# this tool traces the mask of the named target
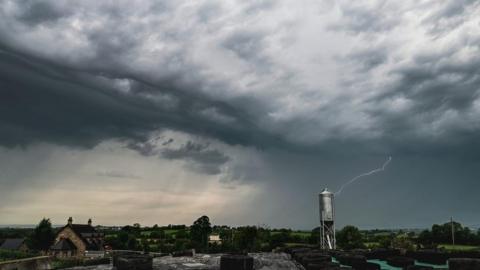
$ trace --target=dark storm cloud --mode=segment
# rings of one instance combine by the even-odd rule
[[[26,145],[30,143],[44,141],[75,146],[92,147],[103,140],[111,138],[130,139],[141,142],[139,144],[131,143],[132,148],[144,153],[149,152],[147,143],[142,142],[148,137],[149,132],[159,129],[168,128],[216,137],[233,144],[257,144],[269,137],[262,132],[238,116],[246,117],[245,113],[227,104],[209,99],[203,96],[188,93],[175,87],[175,82],[167,82],[156,85],[133,80],[132,93],[123,94],[110,89],[105,85],[99,85],[94,74],[83,73],[23,55],[3,50],[0,56],[0,78],[1,144],[5,146]],[[219,108],[215,111],[237,120],[234,127],[208,119],[198,113],[208,108]],[[172,95],[178,102],[178,106],[172,107],[168,104],[155,102],[155,98],[162,95]]]
[[[153,156],[158,154],[155,144],[147,140],[151,132],[166,129],[171,129],[218,139],[231,144],[262,146],[278,143],[279,139],[258,127],[252,114],[262,107],[254,105],[259,102],[244,96],[226,102],[201,93],[203,81],[195,78],[187,84],[181,76],[195,76],[196,71],[185,63],[182,46],[178,46],[171,53],[160,57],[166,71],[172,66],[182,71],[167,72],[159,77],[124,65],[125,58],[136,57],[131,49],[142,45],[144,29],[137,25],[130,27],[116,27],[125,17],[127,12],[118,6],[101,5],[103,27],[87,29],[82,33],[89,45],[85,58],[80,57],[75,61],[65,61],[60,57],[46,57],[23,52],[17,48],[7,34],[3,35],[1,61],[1,107],[0,126],[3,131],[0,136],[0,144],[9,147],[20,145],[25,146],[37,142],[47,142],[78,147],[92,147],[107,139],[127,140],[127,147],[147,156]],[[36,27],[48,20],[53,23],[57,19],[76,15],[64,7],[53,2],[42,2],[43,17],[30,12],[36,2],[17,3],[17,20]],[[161,34],[174,41],[183,39],[192,30],[172,31],[165,22]],[[214,165],[201,165],[200,170],[210,173],[218,171]],[[248,46],[243,44],[238,53],[255,53]],[[214,12],[206,5],[199,13],[211,12],[207,15],[202,15],[203,20]],[[165,11],[175,8],[167,4],[155,8]],[[111,81],[120,81],[121,87],[113,86]],[[252,38],[244,41],[256,44],[256,40]],[[91,12],[83,14],[95,20]],[[219,83],[214,87],[229,87]],[[60,22],[47,27],[61,26]]]
[[[263,38],[265,37],[265,33],[260,32],[248,31],[236,31],[225,39],[225,40],[222,44],[225,48],[234,53],[236,56],[255,68],[256,72],[271,71],[272,63],[269,57],[265,56],[263,50],[265,48],[265,44],[263,42]]]
[[[475,10],[473,6],[478,5],[478,1],[474,0],[450,0],[448,1],[443,1],[439,8],[438,8],[429,16],[424,19],[424,26],[430,29],[430,33],[436,35],[441,35],[447,33],[452,30],[464,23],[466,18],[465,14],[472,10]]]
[[[0,54],[1,60],[0,98],[2,112],[0,118],[2,128],[1,143],[6,146],[23,145],[38,141],[45,141],[89,147],[111,136],[140,137],[142,134],[155,126],[154,117],[148,109],[139,107],[141,100],[128,100],[118,96],[111,95],[98,89],[86,82],[77,81],[75,75],[64,69],[39,61],[29,59],[4,51]],[[132,125],[136,129],[131,129]]]
[[[346,60],[346,62],[350,64],[353,63],[355,67],[358,67],[359,72],[367,72],[375,68],[380,65],[384,64],[388,59],[388,53],[386,48],[380,47],[373,47],[368,49],[360,50],[356,51],[349,54],[343,59],[338,60]]]
[[[173,138],[169,138],[168,140],[162,143],[162,146],[166,146],[174,142],[174,139]]]
[[[415,58],[413,63],[393,71],[399,78],[386,95],[372,101],[376,103],[389,99],[401,98],[410,101],[410,109],[401,115],[389,115],[376,110],[374,114],[383,114],[385,130],[390,131],[392,136],[407,140],[413,137],[409,132],[430,126],[436,121],[440,123],[444,119],[450,115],[456,117],[449,122],[446,122],[441,130],[440,138],[436,137],[443,143],[434,147],[445,147],[450,149],[450,143],[458,147],[459,139],[469,141],[466,145],[478,149],[478,144],[474,138],[478,131],[476,126],[477,118],[472,116],[476,114],[475,105],[480,96],[480,58],[472,56],[467,63],[456,60],[454,54],[458,51],[453,51],[440,55],[420,55]],[[480,42],[476,41],[466,46],[461,49],[474,48],[480,46]],[[427,139],[426,144],[436,143]],[[411,145],[411,140],[404,145]],[[458,148],[463,150],[467,148]]]
[[[43,23],[54,22],[59,19],[72,13],[69,10],[62,9],[54,4],[47,1],[40,1],[22,0],[18,2],[21,2],[23,9],[17,14],[17,18],[21,21],[31,26],[37,25]]]
[[[172,129],[214,138],[227,143],[266,148],[281,148],[309,152],[349,151],[354,146],[361,148],[365,141],[374,143],[380,149],[402,148],[405,140],[407,144],[428,142],[430,134],[421,134],[410,131],[423,127],[426,122],[441,121],[445,113],[473,114],[473,104],[478,98],[478,59],[474,58],[461,62],[457,61],[454,54],[461,49],[478,47],[478,39],[468,37],[447,49],[433,54],[419,52],[410,63],[391,67],[385,74],[400,79],[383,85],[381,90],[364,101],[366,108],[351,107],[354,112],[341,118],[356,97],[347,92],[329,99],[328,104],[312,110],[308,115],[296,114],[295,109],[301,108],[300,103],[323,98],[321,94],[301,93],[302,84],[294,83],[295,77],[272,76],[277,82],[257,91],[273,91],[268,95],[237,94],[227,98],[214,94],[233,91],[233,82],[214,80],[199,75],[205,67],[190,63],[188,57],[190,37],[194,34],[194,28],[169,24],[168,15],[179,8],[167,3],[153,8],[162,14],[153,21],[159,31],[154,31],[143,24],[129,24],[124,27],[115,27],[128,20],[129,11],[115,5],[98,5],[102,15],[102,27],[86,27],[79,36],[85,39],[72,41],[72,46],[85,43],[85,50],[75,51],[70,56],[45,54],[15,46],[17,41],[6,32],[2,34],[1,91],[1,144],[6,146],[23,145],[43,141],[76,146],[91,147],[106,139],[119,139],[130,140],[126,145],[144,155],[156,155],[155,146],[146,140],[151,132],[164,129]],[[272,33],[267,30],[240,28],[228,31],[213,41],[249,65],[248,73],[257,76],[270,75],[279,70],[274,58],[265,53],[271,46],[267,41]],[[391,16],[393,7],[383,3],[369,5],[338,5],[342,12],[337,30],[361,33],[387,34],[400,25],[400,17]],[[335,60],[351,65],[358,73],[370,73],[385,66],[397,47],[384,43],[355,49]],[[144,44],[153,34],[158,32],[160,43],[168,49],[143,60],[148,66],[129,64],[135,59],[142,58]],[[52,20],[76,15],[66,7],[51,2],[38,2],[46,4],[39,12]],[[44,17],[29,13],[34,2],[17,3],[17,14],[10,23],[27,20],[39,26]],[[221,12],[223,7],[211,2],[191,12],[199,16],[190,23],[207,22],[212,18],[211,12]],[[294,101],[291,109],[276,102],[288,92],[274,93],[275,88],[299,89],[301,99]],[[392,113],[384,103],[397,98],[406,99],[412,104],[407,111]],[[479,130],[466,127],[468,121],[442,134],[447,142],[456,131],[475,135]],[[449,17],[460,16],[463,10],[452,4],[440,7],[436,13]],[[348,85],[368,93],[369,86],[360,75]],[[276,7],[266,0],[263,4],[243,7],[267,11]],[[370,127],[356,126],[357,115],[363,115]],[[289,113],[284,120],[276,121],[269,115]],[[247,86],[252,87],[269,78],[261,77]],[[135,15],[147,16],[150,11],[136,10]],[[309,143],[299,140],[304,134],[314,141]],[[59,21],[48,27],[63,26]],[[97,13],[84,13],[94,19]],[[86,56],[75,58],[78,52]],[[18,14],[29,14],[20,19]],[[148,62],[153,56],[157,62]],[[295,70],[287,70],[296,76]]]
[[[170,149],[170,148],[162,150],[161,154],[163,158],[175,160],[177,159],[186,160],[192,168],[204,173],[211,174],[219,174],[221,171],[221,166],[231,159],[223,153],[215,149],[210,149],[208,144],[201,144],[189,141],[177,149]]]
[[[422,63],[418,63],[418,66],[408,67],[397,71],[401,78],[398,88],[391,92],[397,95],[402,95],[411,100],[415,100],[417,112],[425,111],[438,112],[437,109],[445,110],[468,111],[472,106],[478,95],[480,78],[479,77],[480,59],[467,65],[454,63],[448,63],[444,65],[439,62],[443,60],[432,59]]]
[[[131,149],[138,152],[139,153],[144,156],[153,156],[158,154],[158,150],[156,146],[156,144],[154,144],[148,141],[135,141],[127,144],[127,148]]]

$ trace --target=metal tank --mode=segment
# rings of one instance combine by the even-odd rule
[[[320,223],[320,247],[323,249],[331,249],[329,250],[335,249],[336,245],[335,233],[334,218],[334,194],[326,188],[319,194]]]
[[[322,220],[327,221],[334,221],[334,211],[333,200],[334,194],[331,192],[326,188],[319,194],[320,208],[320,212]]]

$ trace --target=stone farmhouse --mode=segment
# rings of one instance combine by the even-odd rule
[[[68,220],[68,224],[61,228],[57,234],[54,243],[50,248],[50,255],[57,257],[84,257],[90,252],[98,252],[104,250],[104,234],[97,232],[95,228],[92,225],[91,219],[88,220],[88,224],[73,224],[73,220],[70,216]]]

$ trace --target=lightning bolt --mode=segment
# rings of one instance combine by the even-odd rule
[[[389,156],[386,161],[382,166],[382,167],[375,169],[366,173],[361,174],[357,176],[356,176],[349,181],[342,185],[341,188],[333,195],[337,195],[341,194],[342,190],[346,187],[354,182],[360,178],[374,174],[380,172],[385,171],[386,167],[388,166],[392,159],[392,158],[393,157]]]

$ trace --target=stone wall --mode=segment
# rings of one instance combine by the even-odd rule
[[[0,262],[0,270],[45,270],[52,269],[51,266],[51,258],[47,256],[39,256],[41,257],[37,257],[15,260],[3,262]]]
[[[77,252],[74,256],[83,256],[86,250],[86,246],[82,239],[70,228],[67,226],[60,232],[58,234],[55,240],[55,243],[61,240],[62,239],[69,239],[77,248]]]

